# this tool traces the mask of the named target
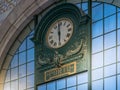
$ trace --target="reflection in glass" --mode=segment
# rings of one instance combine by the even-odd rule
[[[116,7],[112,5],[108,4],[104,4],[104,15],[105,17],[110,15],[116,13]]]
[[[31,39],[33,36],[32,35],[28,37],[27,40],[27,49],[34,47],[34,44]]]
[[[11,80],[14,80],[18,78],[18,66],[17,68],[11,69]]]
[[[113,49],[106,50],[104,53],[104,59],[105,65],[111,64],[116,62],[116,48],[111,48]]]
[[[118,18],[117,22],[118,20],[117,25],[119,29],[120,27],[120,13],[118,13],[118,15],[117,20]]]
[[[19,54],[19,65],[26,63],[26,52],[23,52]]]
[[[105,33],[109,32],[116,29],[116,15],[112,15],[114,16],[111,16],[107,18],[105,18],[104,25]]]
[[[72,88],[67,88],[67,90],[76,90],[76,87],[70,87]]]
[[[46,84],[45,84],[38,86],[38,89],[36,90],[46,90]]]
[[[117,79],[118,83],[117,81],[118,90],[120,90],[120,75],[118,75],[118,81]]]
[[[79,85],[77,90],[88,90],[88,84],[81,84],[83,85]]]
[[[103,18],[103,4],[101,4],[97,6],[92,9],[93,13],[92,11],[92,20],[95,21],[99,20]],[[97,12],[97,13],[96,14],[96,12]]]
[[[88,3],[82,3],[82,10],[87,10],[88,8]]]
[[[29,62],[31,63],[27,63],[27,75],[35,73],[34,72],[34,62]]]
[[[112,77],[106,78],[105,81],[104,86],[104,90],[116,90],[116,76],[114,76]]]
[[[104,47],[105,45],[105,49],[112,47],[116,45],[116,31],[113,32],[105,35],[104,45],[105,43]]]
[[[120,63],[118,63],[117,66],[117,73],[120,74]]]
[[[35,60],[34,59],[34,48],[33,48],[27,51],[27,61]]]
[[[118,30],[117,35],[118,33],[117,37],[118,41],[118,45],[120,45],[120,30]]]
[[[92,90],[103,90],[103,80],[100,80],[92,82]]]
[[[86,72],[84,73],[82,73],[78,74],[78,81],[77,79],[78,82],[76,83],[80,84],[88,82],[88,73]]]
[[[103,68],[98,68],[100,69],[96,69],[92,71],[92,80],[96,80],[102,78],[103,78]]]
[[[35,87],[34,86],[34,75],[29,75],[31,76],[27,76],[27,88]]]
[[[55,82],[51,82],[47,84],[47,90],[55,90]]]
[[[72,77],[68,77],[67,80],[67,87],[68,87],[76,85],[76,76],[70,76]]]
[[[99,2],[92,2],[92,5],[93,7],[101,3]]]
[[[18,66],[18,54],[14,55],[14,56],[11,63],[11,68]]]
[[[104,66],[103,65],[103,52],[102,52],[92,55],[92,69],[100,67]]]
[[[4,89],[5,90],[10,90],[10,82],[6,83],[5,82]]]
[[[112,65],[104,67],[104,77],[106,77],[111,76],[116,74],[116,64],[112,64]]]
[[[22,43],[20,47],[19,48],[19,52],[25,51],[26,49],[26,38]]]
[[[93,39],[92,40],[92,53],[95,53],[103,50],[103,36]]]
[[[11,84],[11,90],[18,90],[18,80],[14,80],[16,81],[12,81]]]
[[[26,88],[26,77],[24,78],[19,79],[19,90],[25,90]]]
[[[26,65],[21,65],[23,66],[19,66],[19,77],[23,77],[26,76]]]
[[[57,90],[64,88],[65,88],[66,84],[65,79],[61,79],[57,81]]]
[[[103,34],[103,20],[96,22],[92,24],[92,37],[95,37]]]
[[[118,46],[117,49],[117,60],[120,61],[120,46]]]

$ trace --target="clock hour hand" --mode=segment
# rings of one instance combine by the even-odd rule
[[[59,43],[60,44],[61,33],[60,30],[60,23],[58,23],[58,31]]]

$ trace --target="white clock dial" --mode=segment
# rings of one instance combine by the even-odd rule
[[[71,37],[73,33],[73,24],[71,20],[67,18],[61,18],[57,20],[50,26],[50,27],[47,32],[46,39],[48,46],[52,48],[59,48],[63,46],[68,42]]]

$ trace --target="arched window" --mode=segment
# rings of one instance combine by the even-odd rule
[[[92,45],[91,50],[92,48],[91,57],[92,57],[91,62],[91,80],[90,82],[88,78],[89,74],[88,72],[80,73],[76,75],[68,77],[58,80],[43,84],[43,85],[38,86],[38,90],[88,90],[88,83],[91,82],[91,86],[92,90],[120,90],[120,8],[116,7],[116,6],[105,3],[99,2],[92,2],[92,29],[91,33]],[[15,54],[8,70],[6,77],[4,88],[4,90],[34,90],[34,46],[30,39],[33,35],[33,33],[31,33],[23,42],[16,53]],[[77,3],[76,5],[80,8],[82,8],[87,14],[88,12],[88,3]]]

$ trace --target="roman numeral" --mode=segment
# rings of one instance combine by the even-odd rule
[[[54,29],[57,29],[57,26],[55,26]]]
[[[52,39],[53,36],[49,36],[49,39]]]
[[[55,42],[54,45],[55,46],[58,44]]]
[[[71,25],[69,24],[66,26],[69,27]]]
[[[69,33],[72,29],[70,28],[68,29]]]
[[[52,45],[54,41],[52,40],[50,42]]]
[[[70,33],[67,33],[67,37],[69,38],[70,37]]]

